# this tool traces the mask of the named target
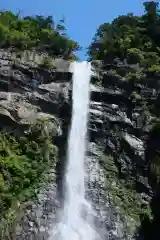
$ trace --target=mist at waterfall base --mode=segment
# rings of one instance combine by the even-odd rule
[[[73,103],[72,112],[72,119],[71,126],[68,143],[68,149],[67,164],[65,176],[65,192],[64,207],[62,211],[61,216],[60,222],[54,231],[50,239],[63,240],[95,240],[99,239],[93,226],[93,218],[94,212],[91,207],[90,203],[85,200],[85,170],[84,163],[86,147],[86,143],[87,127],[89,107],[90,95],[90,86],[91,68],[90,63],[86,62],[82,62],[80,63],[73,63],[71,66],[73,74],[73,84],[72,99]]]

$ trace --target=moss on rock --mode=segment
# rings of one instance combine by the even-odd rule
[[[137,192],[136,190],[135,183],[135,179],[131,177],[129,177],[126,179],[120,179],[118,175],[118,168],[116,165],[112,156],[104,155],[103,155],[101,161],[100,159],[100,164],[102,165],[105,170],[105,175],[106,179],[105,184],[106,189],[106,194],[109,194],[110,200],[116,207],[116,208],[121,216],[126,220],[127,224],[128,232],[132,233],[135,232],[135,229],[140,226],[140,216],[145,215],[149,216],[147,217],[152,218],[151,211],[151,210],[148,203],[147,205],[146,201],[145,204],[143,198],[143,194]]]
[[[0,171],[1,169],[0,178],[0,207],[1,211],[0,222],[0,232],[5,235],[7,230],[3,226],[11,226],[17,217],[20,209],[25,203],[27,201],[33,197],[36,197],[38,187],[47,180],[45,174],[49,168],[54,166],[56,162],[57,156],[57,148],[52,143],[52,131],[48,131],[44,124],[42,119],[35,124],[31,126],[29,130],[25,132],[24,136],[19,137],[15,136],[11,136],[6,133],[4,134],[0,133]]]

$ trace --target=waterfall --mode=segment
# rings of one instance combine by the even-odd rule
[[[67,240],[93,240],[97,239],[96,234],[93,230],[93,221],[92,217],[94,213],[90,204],[90,203],[85,200],[85,170],[84,163],[86,147],[86,137],[88,117],[90,96],[90,86],[91,68],[90,64],[86,62],[72,64],[73,80],[73,87],[72,96],[73,102],[71,127],[69,136],[68,145],[68,149],[67,164],[65,176],[65,190],[64,208],[62,212],[62,218],[57,230],[56,237],[50,239]]]

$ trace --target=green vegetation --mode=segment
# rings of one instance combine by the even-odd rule
[[[147,147],[149,156],[148,156],[150,161],[149,170],[150,176],[150,180],[154,187],[160,183],[160,151],[159,144],[158,144],[160,140],[160,123],[158,120],[158,122],[154,124],[150,132],[149,133],[148,142]]]
[[[47,56],[43,56],[43,57],[40,63],[39,62],[39,67],[46,68],[46,69],[50,69],[55,68],[53,57],[52,59],[51,57],[46,55]]]
[[[152,216],[151,211],[148,204],[142,207],[144,204],[143,200],[143,196],[135,190],[135,179],[130,176],[128,176],[125,180],[123,179],[119,179],[119,172],[117,167],[112,156],[104,155],[100,161],[100,164],[104,167],[106,180],[105,183],[107,196],[109,194],[110,199],[114,204],[121,215],[125,218],[127,218],[128,230],[132,232],[133,234],[132,228],[140,225],[140,220],[139,216],[144,214],[148,216],[150,219]]]
[[[149,69],[150,72],[158,72],[159,74],[160,70],[160,65],[152,65]]]
[[[135,71],[137,72],[132,73],[134,72],[129,72],[129,73],[125,75],[127,76],[125,76],[129,81],[136,82],[142,81],[145,77],[145,74],[141,71]]]
[[[156,156],[152,161],[151,163],[150,170],[152,178],[157,182],[155,183],[159,183],[160,181],[160,157],[158,156]]]
[[[51,135],[46,128],[43,122],[39,120],[36,124],[30,127],[23,137],[18,137],[10,136],[7,134],[0,134],[0,204],[1,214],[0,218],[3,218],[8,210],[18,201],[21,203],[31,197],[34,192],[32,186],[41,179],[42,175],[56,160],[57,151],[55,146],[52,146]]]
[[[101,60],[105,63],[113,63],[115,59],[126,62],[129,64],[139,64],[139,67],[146,70],[155,71],[159,71],[160,63],[160,16],[158,8],[158,3],[155,1],[149,1],[144,3],[145,13],[141,17],[135,16],[131,12],[127,15],[121,16],[115,19],[110,23],[105,23],[101,25],[98,29],[88,50],[89,58],[91,60]]]
[[[59,24],[55,25],[52,16],[45,17],[41,16],[29,16],[21,17],[20,14],[14,14],[10,11],[0,11],[0,48],[4,48],[13,47],[17,49],[22,51],[27,50],[31,50],[33,49],[39,52],[47,52],[50,56],[61,57],[68,59],[76,59],[75,51],[79,49],[78,43],[70,39],[67,35],[63,20],[61,20]]]

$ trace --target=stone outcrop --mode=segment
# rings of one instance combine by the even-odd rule
[[[37,118],[42,117],[51,117],[53,120],[53,114],[56,122],[60,122],[58,119],[61,111],[61,107],[63,107],[64,102],[68,101],[68,94],[67,90],[69,87],[69,81],[72,75],[68,72],[63,72],[51,71],[43,69],[30,67],[20,63],[16,65],[14,62],[4,59],[6,60],[1,60],[0,75],[0,106],[1,124],[9,122],[9,126],[10,124],[17,125],[21,126],[33,123]]]

